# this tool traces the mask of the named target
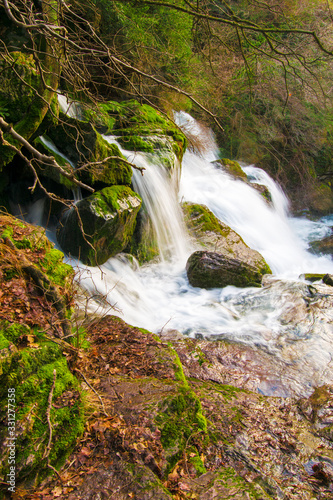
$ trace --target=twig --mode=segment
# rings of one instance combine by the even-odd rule
[[[46,415],[49,428],[49,440],[43,456],[43,459],[48,458],[50,453],[51,447],[52,436],[53,430],[50,418],[50,415],[52,403],[53,394],[55,386],[56,378],[56,369],[54,369],[53,374],[53,383],[49,394],[48,401],[48,406],[46,411]],[[48,461],[48,466],[50,466],[49,462],[49,458]]]
[[[98,393],[91,385],[87,380],[83,373],[79,370],[76,368],[73,369],[80,374],[84,380],[85,382],[90,388],[97,396],[98,397],[100,402],[103,409],[103,412],[105,416],[109,417],[109,414],[106,412],[104,404],[99,394]]]

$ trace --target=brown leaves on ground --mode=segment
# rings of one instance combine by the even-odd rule
[[[140,329],[131,327],[120,319],[114,316],[108,316],[93,323],[89,329],[89,337],[94,347],[89,354],[89,359],[85,359],[85,368],[99,374],[125,374],[133,378],[153,376],[157,378],[174,378],[174,371],[172,368],[172,363],[165,363],[166,352],[162,354],[163,344],[156,340],[155,336],[148,332],[142,332]]]
[[[7,232],[11,233],[11,239],[5,236],[0,239],[0,320],[24,324],[30,327],[36,327],[46,332],[62,336],[62,321],[56,308],[46,296],[45,290],[41,289],[32,278],[22,270],[23,262],[40,267],[47,249],[51,247],[41,229],[30,225],[18,225],[18,221],[14,217],[0,214],[0,227],[4,229],[3,235]],[[33,249],[23,243],[28,241],[28,236],[34,242]],[[23,244],[21,249],[14,248],[12,240],[19,246]]]

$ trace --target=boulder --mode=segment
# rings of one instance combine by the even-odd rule
[[[79,258],[84,263],[90,265],[103,264],[111,257],[125,249],[131,238],[135,227],[137,214],[141,206],[141,198],[127,186],[111,186],[93,194],[78,203],[63,215],[58,226],[57,235],[58,241],[64,252]],[[82,224],[82,230],[78,216],[79,214]]]
[[[228,226],[220,221],[206,206],[192,203],[184,203],[182,207],[183,209],[186,224],[192,235],[200,244],[206,250],[219,253],[223,255],[227,258],[235,258],[253,267],[258,269],[261,274],[271,274],[271,270],[265,260],[259,252],[250,248],[237,233]]]
[[[207,288],[205,289],[225,287],[229,285],[240,287],[260,286],[263,275],[259,269],[239,259],[226,256],[217,252],[199,251],[195,251],[189,258],[186,265],[187,276],[191,285],[196,287]]]
[[[317,253],[328,254],[332,255],[333,253],[333,235],[330,235],[320,240],[318,240],[311,242],[310,247],[310,251],[317,254]]]

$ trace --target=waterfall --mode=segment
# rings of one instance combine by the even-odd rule
[[[117,142],[116,138],[112,136],[102,136],[110,143],[116,143],[124,156],[138,167],[144,168],[143,176],[140,171],[135,169],[133,171],[133,184],[135,191],[139,193],[142,198],[144,207],[151,219],[156,236],[161,259],[164,260],[174,260],[183,265],[185,264],[188,251],[187,237],[180,206],[177,198],[176,187],[177,183],[173,176],[177,176],[177,170],[169,172],[160,160],[158,154],[140,153],[124,150]]]
[[[69,158],[60,151],[51,140],[43,136],[40,136],[41,141],[43,142],[46,147],[61,157],[72,166],[73,169],[75,169],[75,165],[69,160]],[[81,200],[82,200],[82,192],[80,187],[75,185],[72,189],[73,199],[74,199],[74,203],[76,203]]]
[[[216,156],[217,148],[210,135],[205,134],[200,154],[188,151],[184,155],[180,185],[180,199],[207,205],[217,217],[237,231],[248,245],[262,253],[276,276],[266,279],[262,288],[241,289],[233,287],[209,290],[194,288],[189,285],[185,270],[185,259],[194,250],[189,248],[179,207],[170,177],[153,155],[122,151],[130,161],[146,169],[143,176],[134,170],[133,181],[135,188],[142,197],[155,227],[162,256],[160,262],[152,262],[141,267],[125,255],[118,255],[99,268],[90,268],[77,262],[70,262],[79,269],[80,283],[94,296],[100,296],[95,305],[98,312],[117,314],[129,323],[156,332],[166,329],[176,329],[185,335],[234,340],[262,349],[282,360],[287,370],[292,366],[295,393],[307,393],[315,384],[333,382],[333,372],[330,368],[330,353],[333,348],[332,326],[333,314],[330,309],[317,307],[320,318],[315,320],[311,308],[311,292],[306,284],[298,280],[299,274],[306,272],[333,272],[333,263],[330,258],[315,256],[306,251],[310,230],[305,237],[301,229],[303,219],[298,224],[288,216],[288,203],[282,191],[267,174],[252,166],[243,168],[251,181],[266,185],[270,190],[272,203],[268,203],[250,184],[233,178],[212,163]],[[196,128],[192,132],[194,138],[201,128],[192,120]],[[315,223],[319,226],[328,227],[329,223]],[[107,137],[108,142],[116,142],[115,138]],[[181,118],[190,126],[184,113]],[[103,306],[107,300],[108,308]]]
[[[81,111],[80,106],[77,102],[68,100],[66,96],[62,94],[58,94],[58,101],[61,111],[71,118],[82,119],[82,115]]]

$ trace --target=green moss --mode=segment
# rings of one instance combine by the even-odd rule
[[[168,462],[168,471],[170,471],[181,457],[190,437],[199,433],[207,434],[207,420],[203,414],[200,400],[190,388],[189,384],[184,374],[182,365],[177,354],[169,344],[173,358],[173,365],[175,372],[175,378],[181,385],[176,395],[166,399],[159,404],[159,411],[155,420],[161,432],[161,442],[166,454]]]
[[[189,388],[189,385],[184,373],[182,364],[177,353],[172,347],[171,343],[169,343],[169,348],[170,346],[173,356],[174,356],[173,361],[173,365],[175,373],[175,379],[179,381],[183,384],[185,388]]]
[[[153,153],[154,149],[151,143],[147,140],[145,140],[139,136],[130,135],[128,136],[123,136],[119,138],[119,142],[124,149],[132,151],[139,151]]]
[[[103,189],[84,199],[76,205],[80,215],[86,237],[84,240],[77,218],[77,213],[73,210],[69,211],[64,220],[65,225],[59,229],[57,236],[60,246],[68,253],[79,258],[85,263],[91,265],[102,264],[112,256],[124,250],[131,240],[135,227],[137,214],[141,205],[141,198],[127,186],[112,186]]]
[[[194,457],[190,457],[189,461],[194,465],[197,475],[199,476],[206,473],[207,471],[202,460],[197,452],[197,450],[195,450],[196,455]]]
[[[230,228],[221,223],[213,213],[207,207],[203,205],[186,202],[182,206],[187,223],[191,226],[197,230],[201,232],[211,231],[216,233],[226,238],[230,232]]]
[[[249,483],[239,475],[236,472],[232,467],[221,468],[222,467],[218,469],[218,482],[222,483],[223,487],[230,489],[230,493],[236,488],[241,490],[242,492],[246,492],[247,497],[251,500],[268,500],[272,498],[269,494],[266,493],[259,484],[253,483]]]
[[[239,178],[247,179],[247,176],[240,166],[238,162],[231,160],[227,158],[221,158],[220,163],[226,168],[228,172],[236,177],[241,177]]]
[[[161,432],[161,442],[166,454],[169,465],[167,471],[171,470],[180,458],[187,443],[191,436],[200,432],[207,433],[207,421],[203,415],[200,401],[194,393],[194,392],[185,388],[181,388],[176,396],[164,400],[160,405],[160,411],[156,417],[155,420]]]
[[[60,251],[52,247],[45,255],[41,263],[43,268],[51,280],[55,283],[59,285],[63,285],[68,278],[73,278],[74,274],[73,268],[69,265],[64,263],[63,260],[64,254]]]
[[[77,439],[83,433],[84,419],[83,406],[79,392],[79,383],[68,369],[66,358],[62,354],[60,347],[54,343],[43,340],[43,334],[39,333],[39,342],[35,331],[24,325],[4,323],[1,327],[0,341],[4,339],[10,343],[14,343],[18,348],[13,354],[2,361],[2,383],[0,389],[0,398],[4,400],[9,387],[15,387],[16,411],[16,426],[21,432],[17,434],[16,449],[16,460],[17,466],[16,473],[17,481],[36,477],[40,480],[50,473],[44,454],[49,440],[49,427],[46,416],[47,409],[49,405],[49,396],[54,380],[54,369],[56,374],[50,417],[52,425],[52,444],[49,458],[50,464],[56,467],[62,465],[75,444]],[[21,347],[23,335],[29,335],[36,340],[31,347]],[[1,472],[5,474],[8,468],[7,460],[3,460]]]

